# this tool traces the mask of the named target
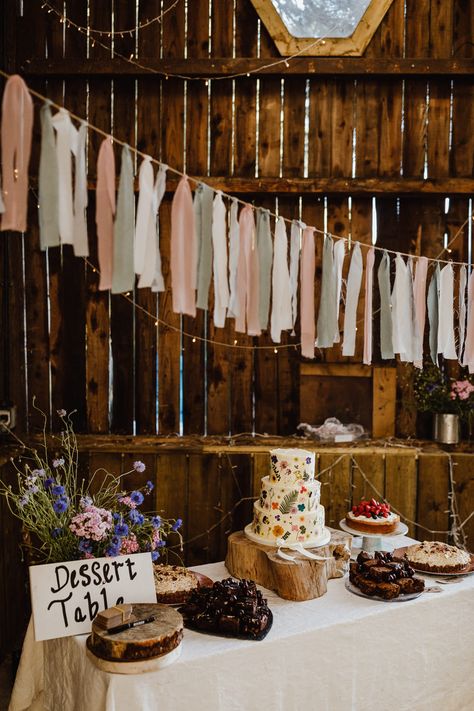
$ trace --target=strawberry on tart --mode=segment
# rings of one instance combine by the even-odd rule
[[[389,534],[395,531],[400,521],[400,516],[390,511],[390,504],[379,502],[372,498],[370,501],[362,500],[359,505],[354,505],[351,511],[346,514],[346,524],[353,529],[364,533],[377,534]]]

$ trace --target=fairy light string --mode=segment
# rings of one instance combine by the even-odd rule
[[[157,16],[139,23],[132,27],[118,30],[100,30],[90,27],[83,26],[75,22],[69,17],[65,15],[50,3],[46,0],[42,0],[42,9],[47,8],[48,14],[53,13],[59,18],[61,23],[65,23],[67,27],[72,27],[83,33],[95,36],[119,37],[123,38],[127,35],[132,36],[136,32],[157,23],[161,23],[164,17],[176,7],[182,0],[176,0],[165,10]]]

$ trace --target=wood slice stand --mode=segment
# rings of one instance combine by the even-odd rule
[[[330,528],[331,538],[329,544],[309,550],[317,555],[328,557],[328,561],[311,560],[292,550],[291,555],[295,557],[295,562],[284,560],[277,555],[277,549],[250,541],[242,530],[229,535],[225,564],[231,575],[237,578],[251,579],[266,588],[274,591],[281,597],[288,600],[301,601],[317,598],[327,593],[327,579],[342,577],[348,571],[352,538],[350,534]]]

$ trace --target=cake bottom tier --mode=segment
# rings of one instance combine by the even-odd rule
[[[272,545],[279,539],[283,539],[287,544],[294,543],[306,543],[311,540],[321,537],[324,532],[325,514],[323,505],[318,505],[315,510],[309,513],[295,513],[283,514],[262,509],[258,501],[254,503],[254,515],[251,527],[253,533],[260,538],[262,543],[269,541]]]

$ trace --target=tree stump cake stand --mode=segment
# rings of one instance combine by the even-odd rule
[[[343,577],[348,569],[351,548],[352,536],[345,532],[329,528],[331,535],[330,542],[320,547],[308,550],[317,555],[329,560],[310,560],[297,551],[289,551],[295,561],[284,560],[277,554],[279,549],[250,541],[242,530],[229,535],[225,564],[231,575],[241,579],[251,579],[260,585],[275,592],[281,597],[288,600],[301,601],[317,598],[325,594],[327,590],[327,583],[329,579]]]

